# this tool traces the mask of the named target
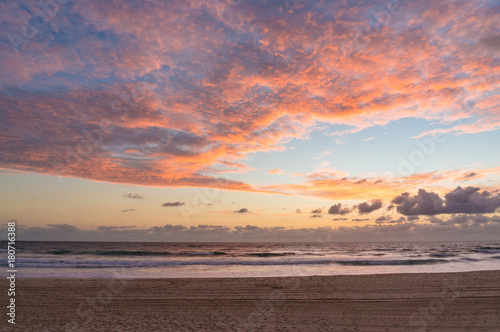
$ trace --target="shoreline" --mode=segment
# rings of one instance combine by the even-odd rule
[[[16,326],[7,325],[5,331],[20,329],[42,331],[111,331],[150,331],[154,330],[175,331],[468,331],[500,331],[500,270],[466,272],[376,274],[294,277],[191,278],[131,279],[108,279],[18,278],[16,282]],[[2,292],[2,303],[8,300],[6,292]],[[1,286],[7,289],[7,279],[2,279]]]
[[[173,279],[241,279],[264,278],[297,278],[320,277],[329,277],[350,276],[354,277],[359,276],[384,275],[401,275],[424,274],[445,274],[464,273],[487,272],[491,272],[500,271],[500,269],[490,269],[455,271],[430,271],[408,272],[389,272],[357,273],[331,274],[292,275],[288,275],[240,276],[171,276],[152,276],[148,277],[138,276],[131,276],[130,272],[127,271],[127,268],[119,268],[113,269],[115,273],[110,273],[109,276],[90,277],[83,275],[77,277],[73,276],[67,277],[63,274],[58,276],[19,276],[18,279],[34,279],[32,280],[43,279],[50,280],[50,279],[73,280],[103,280],[112,279],[112,275],[116,275],[119,279],[136,280],[150,280]],[[0,273],[0,279],[3,278],[8,277],[8,273]]]

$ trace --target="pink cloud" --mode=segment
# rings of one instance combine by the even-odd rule
[[[489,131],[499,128],[498,98],[491,95],[498,89],[496,58],[491,51],[497,16],[493,9],[466,1],[448,3],[406,2],[378,29],[366,29],[372,22],[369,13],[375,4],[342,2],[312,3],[243,2],[238,6],[227,6],[220,2],[186,1],[132,4],[115,1],[90,1],[83,4],[63,7],[47,26],[15,53],[8,47],[0,48],[3,60],[0,101],[2,121],[0,128],[0,165],[5,168],[105,181],[157,186],[222,186],[219,175],[252,171],[245,163],[247,156],[260,151],[283,151],[290,140],[308,138],[319,122],[350,125],[347,134],[407,117],[438,121],[465,118],[467,122],[445,130],[456,134]],[[383,185],[376,179],[359,180],[344,174],[345,179],[323,177],[311,174],[306,184],[264,189],[285,192],[309,192],[313,195],[359,197],[371,190],[381,195],[392,194],[402,183],[411,183],[412,179],[387,180]],[[20,4],[0,4],[6,33],[21,33],[23,23],[15,15],[30,15]],[[227,179],[224,185],[233,190],[260,190],[249,184]]]

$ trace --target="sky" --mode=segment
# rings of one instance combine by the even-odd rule
[[[9,220],[16,220],[20,240],[177,241],[343,241],[492,240],[500,237],[500,105],[499,84],[500,1],[378,1],[248,1],[244,0],[178,1],[25,0],[0,2],[0,212],[3,235]]]

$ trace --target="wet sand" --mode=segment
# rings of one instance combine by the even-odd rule
[[[9,331],[500,331],[500,271],[482,271],[478,272],[423,274],[390,274],[347,276],[323,276],[276,278],[168,279],[17,279],[16,284],[16,326],[9,325],[4,312],[0,330]],[[7,292],[2,290],[2,303],[8,304]],[[4,277],[0,287],[7,290],[9,285]]]

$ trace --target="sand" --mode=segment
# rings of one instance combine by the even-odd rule
[[[424,274],[391,274],[348,276],[325,276],[274,278],[175,279],[18,279],[16,286],[16,327],[8,323],[4,312],[0,330],[9,331],[496,331],[500,331],[500,271],[482,271],[480,272]],[[2,303],[8,304],[7,292],[2,291]],[[2,289],[8,289],[5,278],[1,283]]]

